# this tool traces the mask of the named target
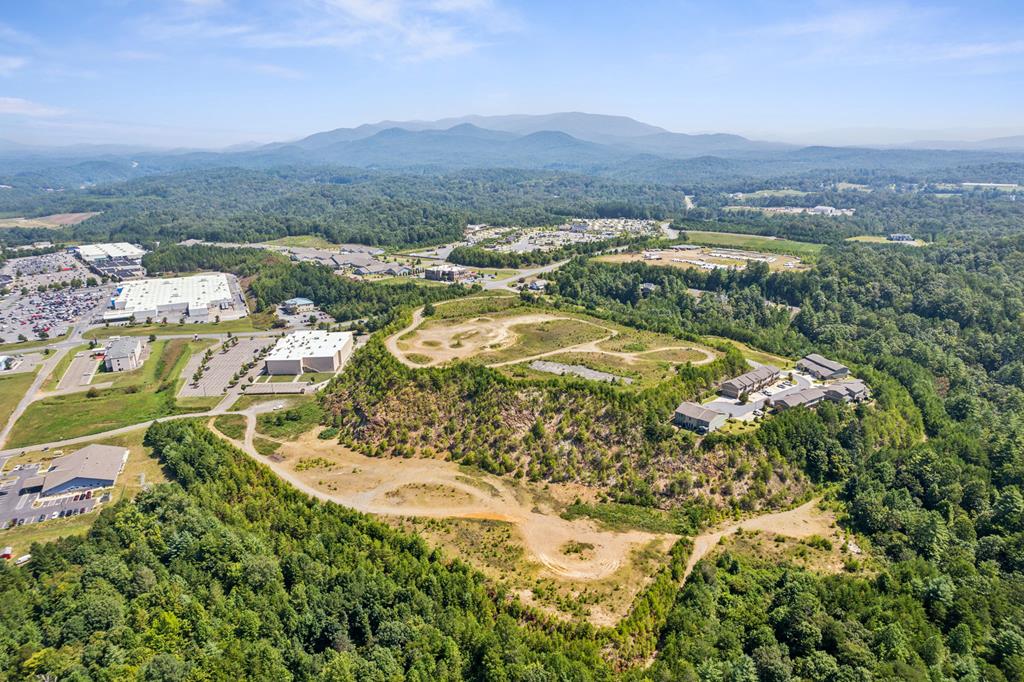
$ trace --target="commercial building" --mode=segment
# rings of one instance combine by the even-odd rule
[[[359,275],[375,275],[406,276],[412,272],[409,267],[400,264],[379,262],[375,262],[356,268],[354,272]]]
[[[142,340],[138,337],[126,336],[112,338],[105,350],[104,359],[105,366],[108,371],[118,372],[135,370],[140,366],[143,347]]]
[[[299,297],[294,297],[283,302],[282,306],[287,314],[294,315],[313,311],[315,308],[315,304],[310,299]]]
[[[298,375],[304,371],[327,372],[336,372],[342,367],[352,353],[353,347],[353,335],[349,332],[330,332],[318,330],[296,331],[280,339],[265,358],[265,368],[268,375]]]
[[[911,242],[916,241],[912,235],[905,233],[893,233],[888,235],[887,239],[890,241],[899,242]]]
[[[708,433],[717,429],[724,425],[728,419],[728,415],[724,413],[693,402],[683,402],[676,408],[673,418],[673,423],[681,427],[701,433]]]
[[[121,258],[139,260],[145,255],[146,250],[129,243],[122,242],[118,243],[89,244],[73,247],[79,257],[85,262],[91,264],[98,261]]]
[[[458,265],[444,264],[427,268],[425,272],[425,278],[429,280],[436,281],[458,282],[469,277],[471,272],[468,268]]]
[[[762,365],[753,370],[722,383],[720,387],[720,393],[725,397],[737,399],[742,395],[753,393],[774,383],[778,378],[780,374],[779,368],[769,365]]]
[[[126,448],[104,445],[92,444],[68,455],[56,459],[42,478],[41,495],[50,496],[65,493],[73,490],[103,488],[114,485],[127,460],[129,452]]]
[[[107,321],[127,320],[133,318],[137,320],[186,317],[192,322],[214,321],[218,316],[222,319],[237,319],[247,315],[246,304],[234,276],[218,273],[213,273],[168,279],[148,279],[126,283],[119,287],[110,303],[110,309],[102,317]]]
[[[810,374],[820,380],[831,380],[845,378],[849,373],[849,369],[845,366],[837,362],[828,359],[818,354],[809,354],[797,362],[797,368]]]

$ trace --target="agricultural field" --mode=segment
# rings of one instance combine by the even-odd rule
[[[811,268],[798,257],[790,255],[767,253],[749,250],[739,250],[723,247],[704,247],[699,249],[681,250],[666,249],[610,254],[595,257],[596,262],[621,263],[642,262],[651,266],[691,269],[695,268],[712,269],[716,268],[743,269],[751,262],[766,262],[772,271],[795,271],[806,270]]]
[[[181,339],[175,339],[164,342],[156,342],[149,358],[140,369],[126,373],[114,379],[112,387],[49,397],[32,403],[14,426],[10,435],[9,447],[20,447],[37,443],[73,438],[111,430],[173,414],[211,408],[215,401],[179,403],[175,400],[181,372],[191,354],[200,351],[209,345],[208,340],[195,343]]]

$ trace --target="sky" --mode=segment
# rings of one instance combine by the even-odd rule
[[[0,139],[31,144],[111,143],[138,145],[208,147],[292,139],[319,131],[383,120],[432,119],[469,114],[544,113],[570,111],[625,115],[678,132],[729,132],[759,139],[835,144],[896,143],[922,139],[971,139],[1024,134],[1024,4],[1020,0],[935,2],[608,0],[0,0]]]

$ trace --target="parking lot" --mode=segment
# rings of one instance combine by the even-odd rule
[[[25,481],[38,475],[40,468],[38,463],[15,467],[0,479],[0,528],[6,528],[18,525],[23,525],[90,512],[100,500],[92,491],[70,493],[43,499],[35,492],[21,494]]]
[[[750,394],[746,403],[741,404],[735,399],[720,397],[705,405],[726,414],[733,418],[742,419],[751,419],[755,417],[754,411],[763,411],[768,397],[778,398],[810,387],[813,383],[810,377],[797,372],[792,372],[793,382],[783,379],[764,390]]]
[[[72,391],[77,389],[84,390],[88,388],[100,364],[99,360],[93,357],[93,351],[83,350],[74,357],[58,383],[57,390],[62,392],[67,391]]]
[[[14,278],[7,286],[11,293],[0,301],[0,341],[15,342],[22,336],[29,339],[62,336],[78,321],[92,318],[101,308],[107,305],[112,289],[111,285],[84,287],[86,279],[92,276],[79,261],[67,254],[57,253],[11,260],[4,264],[1,272]],[[67,283],[77,280],[81,283],[77,288],[50,289],[50,285]],[[39,286],[46,287],[44,291],[37,290]]]
[[[219,396],[225,393],[232,378],[245,362],[252,360],[261,349],[271,347],[276,339],[263,337],[265,338],[239,338],[236,344],[223,353],[223,346],[216,347],[205,371],[197,383],[193,385],[192,378],[202,361],[203,353],[196,353],[189,361],[182,375],[185,381],[179,393],[180,398]]]

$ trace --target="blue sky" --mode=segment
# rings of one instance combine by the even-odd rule
[[[276,2],[237,0],[0,0],[0,138],[30,143],[108,142],[209,146],[293,138],[317,131],[386,119],[428,119],[466,114],[537,113],[580,111],[626,115],[679,132],[733,132],[759,138],[828,143],[893,142],[923,138],[973,138],[1024,133],[1024,4],[1018,0],[933,3],[734,0],[730,2],[571,0],[291,0]]]

